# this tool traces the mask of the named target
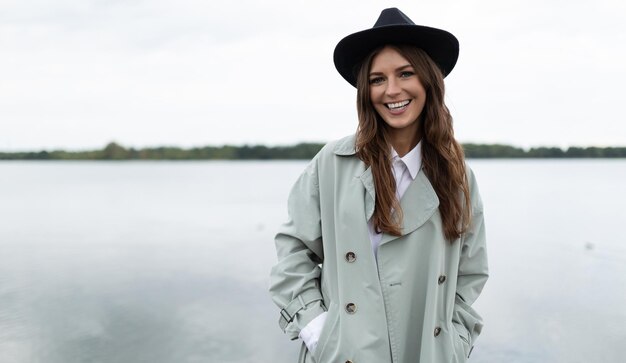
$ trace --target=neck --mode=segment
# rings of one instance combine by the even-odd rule
[[[403,130],[391,129],[389,133],[389,140],[391,145],[401,158],[405,155],[417,145],[421,139],[421,136],[418,131],[414,132],[407,130]]]

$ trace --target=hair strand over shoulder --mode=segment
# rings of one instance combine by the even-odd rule
[[[442,219],[445,238],[451,242],[459,238],[468,228],[471,218],[470,196],[463,149],[454,137],[452,116],[444,102],[445,89],[442,72],[428,55],[421,49],[406,45],[393,45],[392,47],[410,62],[426,91],[426,102],[420,118],[419,130],[421,137],[422,157],[423,169],[439,199],[439,211]],[[363,62],[357,74],[357,107],[359,122],[356,141],[357,156],[371,169],[375,185],[376,199],[372,221],[377,231],[397,236],[401,235],[402,213],[396,194],[396,186],[390,162],[390,145],[385,123],[377,113],[372,105],[368,80],[372,61],[382,48],[371,53]]]

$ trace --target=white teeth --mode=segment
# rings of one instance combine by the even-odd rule
[[[411,102],[408,100],[404,100],[406,101],[403,101],[395,103],[390,103],[386,104],[388,108],[393,109],[400,108],[405,106],[409,104]]]

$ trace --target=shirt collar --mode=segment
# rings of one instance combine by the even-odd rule
[[[421,140],[418,144],[405,155],[402,157],[400,157],[392,146],[391,153],[392,159],[397,159],[402,160],[409,172],[413,180],[415,179],[421,167],[422,162],[421,147]]]

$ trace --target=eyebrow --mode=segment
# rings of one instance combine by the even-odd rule
[[[400,67],[398,67],[395,71],[397,72],[403,70],[407,68],[411,68],[413,67],[409,64],[407,64]],[[380,72],[370,72],[369,76],[377,75],[381,75],[384,73]]]

